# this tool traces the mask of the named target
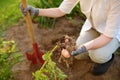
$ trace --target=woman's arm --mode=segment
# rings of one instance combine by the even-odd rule
[[[83,45],[88,49],[86,50],[91,50],[103,47],[104,46],[112,40],[112,38],[108,37],[103,34],[100,35],[100,36],[95,39],[88,42]]]
[[[58,8],[49,8],[47,9],[39,9],[39,16],[54,17],[53,18],[61,17],[65,15],[65,13],[64,13]]]

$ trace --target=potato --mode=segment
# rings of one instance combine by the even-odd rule
[[[69,54],[68,50],[64,49],[61,51],[62,56],[64,56],[66,58],[70,58],[70,52]]]

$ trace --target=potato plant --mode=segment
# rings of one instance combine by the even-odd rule
[[[0,80],[13,80],[12,72],[11,69],[13,65],[19,61],[19,57],[23,55],[21,54],[17,54],[17,51],[15,41],[9,40],[11,41],[5,41],[4,39],[0,38]]]
[[[58,46],[55,46],[53,49],[45,54],[44,54],[43,58],[45,61],[45,62],[40,69],[41,70],[37,70],[34,74],[33,72],[33,76],[35,77],[35,80],[65,80],[65,79],[67,76],[57,67],[55,62],[52,61],[51,56],[53,52]]]

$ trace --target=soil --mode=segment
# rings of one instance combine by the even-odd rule
[[[33,24],[34,33],[36,42],[37,42],[40,49],[42,51],[45,53],[45,52],[50,50],[55,46],[57,41],[64,35],[68,34],[70,36],[74,36],[75,38],[75,40],[78,36],[81,29],[81,28],[83,21],[81,18],[77,17],[75,17],[71,20],[65,19],[67,18],[61,17],[63,18],[58,18],[55,24],[55,27],[51,29],[52,28],[39,27],[38,29],[38,25],[40,24]],[[103,75],[99,76],[95,76],[90,73],[91,69],[94,63],[92,61],[88,60],[75,60],[74,58],[73,65],[70,66],[72,67],[68,69],[65,64],[66,63],[58,63],[58,61],[59,55],[57,51],[53,54],[52,58],[57,64],[59,68],[65,72],[68,76],[68,80],[119,80],[120,78],[120,61],[120,57],[118,54],[116,55],[112,65],[110,67],[108,71]],[[25,53],[27,50],[31,50],[32,48],[31,41],[28,33],[26,27],[26,22],[25,24],[24,20],[20,20],[17,24],[11,27],[7,30],[6,29],[5,35],[6,33],[5,39],[8,40],[15,40],[17,47],[21,53]],[[41,64],[36,65],[32,65],[30,62],[25,59],[24,61],[20,62],[13,66],[12,70],[15,78],[15,80],[34,80],[33,76],[32,78],[32,73],[41,67]],[[118,53],[120,52],[115,52]]]

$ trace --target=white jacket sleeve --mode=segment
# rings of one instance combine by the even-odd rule
[[[59,7],[59,9],[63,12],[67,14],[69,14],[75,6],[80,0],[63,0],[63,1]]]
[[[120,28],[120,0],[111,0],[110,9],[108,13],[107,22],[106,21],[106,26],[105,30],[103,34],[104,34],[109,37],[115,37],[116,35],[117,33],[118,35],[118,31]]]

